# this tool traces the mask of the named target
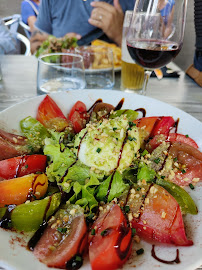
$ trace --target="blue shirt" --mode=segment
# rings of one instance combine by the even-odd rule
[[[21,4],[21,11],[22,21],[26,24],[28,24],[28,18],[31,16],[36,16],[37,18],[37,15],[33,8],[32,7],[27,1],[23,1]],[[39,10],[39,8],[38,3],[37,5],[34,1],[30,0],[37,10]]]
[[[88,23],[88,19],[90,18],[93,7],[90,4],[93,0],[42,0],[39,10],[39,14],[36,21],[35,26],[40,30],[49,34],[51,34],[57,37],[62,37],[68,33],[74,32],[83,36],[97,28]],[[127,10],[133,10],[134,6],[134,0],[119,0],[120,4],[124,12]],[[114,0],[105,0],[105,2],[112,4]],[[92,38],[92,40],[96,38]]]

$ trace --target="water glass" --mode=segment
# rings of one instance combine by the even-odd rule
[[[87,89],[109,89],[113,87],[115,82],[114,73],[114,68],[113,53],[112,49],[104,46],[83,46],[76,48],[74,51],[83,57],[85,70],[86,86]]]
[[[37,82],[37,93],[39,94],[50,93],[69,90],[73,90],[84,89],[86,84],[85,77],[84,65],[83,61],[83,57],[79,55],[71,53],[53,53],[40,56],[38,59]]]
[[[126,92],[134,92],[139,94],[143,94],[143,90],[144,76],[144,69],[140,66],[134,62],[134,61],[131,57],[128,51],[126,42],[126,38],[128,31],[130,23],[130,21],[132,18],[133,11],[127,10],[125,14],[123,26],[122,41],[122,59],[121,80],[121,90],[125,91]]]

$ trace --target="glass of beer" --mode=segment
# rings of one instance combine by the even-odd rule
[[[134,92],[138,94],[143,94],[144,73],[144,68],[133,62],[135,61],[131,58],[131,57],[128,51],[126,42],[126,38],[132,16],[133,11],[126,11],[123,25],[122,46],[122,60],[121,81],[121,90],[128,92]]]

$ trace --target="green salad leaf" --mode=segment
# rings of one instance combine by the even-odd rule
[[[112,174],[105,180],[101,183],[98,189],[97,197],[99,201],[106,201],[106,198],[108,202],[109,202],[115,198],[118,198],[129,186],[128,184],[124,183],[122,176],[117,170],[116,172]],[[109,193],[108,195],[108,190],[110,190]]]

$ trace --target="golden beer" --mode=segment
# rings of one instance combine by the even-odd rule
[[[144,69],[140,66],[134,63],[129,63],[122,60],[121,80],[121,89],[124,90],[132,90],[130,91],[137,90],[141,90],[143,86],[144,80]]]
[[[122,45],[122,59],[121,80],[121,90],[124,90],[130,92],[135,92],[141,94],[142,94],[143,89],[144,77],[144,70],[141,66],[137,65],[133,59],[131,57],[128,51],[126,42],[126,38],[129,27],[130,22],[132,15],[132,11],[127,10],[125,14],[124,22],[123,24]]]

